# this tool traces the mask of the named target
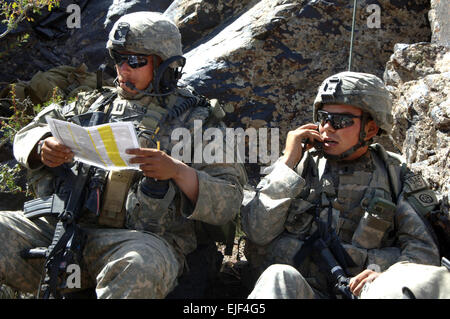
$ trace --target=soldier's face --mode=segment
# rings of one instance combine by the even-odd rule
[[[323,150],[328,154],[333,155],[340,155],[358,143],[361,123],[361,118],[352,118],[353,122],[353,125],[338,129],[334,128],[329,121],[326,122],[319,125],[319,131],[324,140],[324,146]],[[324,105],[322,109],[323,110],[330,113],[345,114],[360,116],[362,115],[362,110],[354,106],[348,105]]]
[[[153,79],[153,60],[151,56],[146,56],[147,64],[141,67],[131,68],[130,66],[126,61],[120,65],[117,64],[115,65],[119,83],[120,87],[126,91],[134,94],[138,93],[137,91],[132,89],[126,85],[126,82],[131,82],[137,89],[142,90],[146,89],[149,85]],[[132,54],[125,52],[121,52],[121,54]]]

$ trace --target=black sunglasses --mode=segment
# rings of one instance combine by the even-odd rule
[[[146,55],[128,54],[121,54],[116,51],[113,50],[111,53],[112,57],[113,60],[116,65],[121,66],[125,61],[132,68],[134,69],[142,67],[148,64],[148,60]]]
[[[319,110],[317,116],[318,122],[319,122],[321,126],[323,126],[329,121],[331,125],[335,130],[340,129],[352,126],[354,123],[353,119],[356,118],[362,118],[362,116],[358,116],[350,114],[334,113],[327,112],[322,110]]]

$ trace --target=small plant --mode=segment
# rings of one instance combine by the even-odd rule
[[[5,57],[11,52],[15,49],[20,48],[28,42],[30,35],[31,34],[25,33],[17,36],[15,42],[14,42],[10,44],[6,43],[6,46],[4,51],[0,52],[0,59],[4,58]]]
[[[0,146],[2,146],[8,142],[13,140],[14,135],[23,127],[31,121],[33,117],[26,114],[27,106],[32,105],[30,100],[28,99],[21,101],[17,100],[16,93],[15,84],[12,84],[10,93],[11,95],[11,104],[10,108],[14,113],[8,118],[1,118],[0,123],[0,132],[2,133],[2,137],[0,140]]]
[[[7,165],[0,166],[0,192],[4,192],[16,194],[19,193],[26,193],[28,196],[28,190],[23,190],[22,187],[17,185],[16,180],[17,176],[21,173],[22,167],[17,163],[12,169]]]
[[[2,118],[0,121],[0,133],[2,133],[0,140],[0,148],[9,142],[12,142],[16,133],[26,125],[45,107],[53,103],[60,103],[64,101],[59,88],[55,87],[53,90],[52,98],[41,106],[41,104],[33,105],[29,99],[21,101],[17,99],[15,85],[12,83],[10,92],[11,100],[11,109],[14,113],[8,118]],[[23,168],[17,163],[12,169],[7,165],[0,166],[0,192],[19,193],[25,193],[29,195],[29,190],[24,190],[15,183]],[[33,115],[26,115],[26,109],[33,109]]]
[[[46,7],[48,11],[51,11],[53,7],[58,7],[60,3],[60,0],[17,0],[8,3],[4,0],[0,5],[0,17],[4,18],[0,21],[7,25],[7,29],[0,35],[0,39],[4,37],[13,30],[16,29],[19,23],[25,20],[30,21],[34,21],[32,17],[30,17],[30,13],[41,14],[41,10]]]

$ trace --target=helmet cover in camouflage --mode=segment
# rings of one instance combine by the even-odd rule
[[[109,51],[113,50],[120,51],[127,51],[138,54],[151,55],[156,55],[160,57],[164,60],[176,56],[181,56],[182,52],[181,35],[176,25],[168,18],[158,12],[136,12],[125,15],[118,19],[111,30],[108,41],[106,46]],[[171,67],[177,67],[178,65],[175,61]]]
[[[343,104],[355,106],[370,114],[379,127],[383,130],[383,133],[389,134],[392,128],[393,122],[393,118],[391,113],[392,103],[389,92],[381,79],[374,75],[366,73],[350,72],[342,72],[326,78],[319,88],[318,93],[314,102],[313,111],[313,119],[317,123],[317,112],[324,104]]]

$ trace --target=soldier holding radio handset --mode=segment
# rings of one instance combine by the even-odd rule
[[[411,172],[399,155],[387,151],[379,144],[371,144],[373,137],[383,133],[390,134],[393,122],[391,113],[392,103],[389,93],[381,79],[372,74],[352,72],[343,72],[325,79],[320,87],[313,106],[313,123],[306,124],[288,133],[283,156],[268,169],[268,173],[258,185],[256,194],[242,212],[242,226],[248,237],[245,254],[255,273],[263,272],[249,298],[327,298],[360,296],[364,287],[392,265],[399,262],[434,265],[439,265],[439,250],[432,231],[422,217],[435,208],[438,200],[420,176]]]

